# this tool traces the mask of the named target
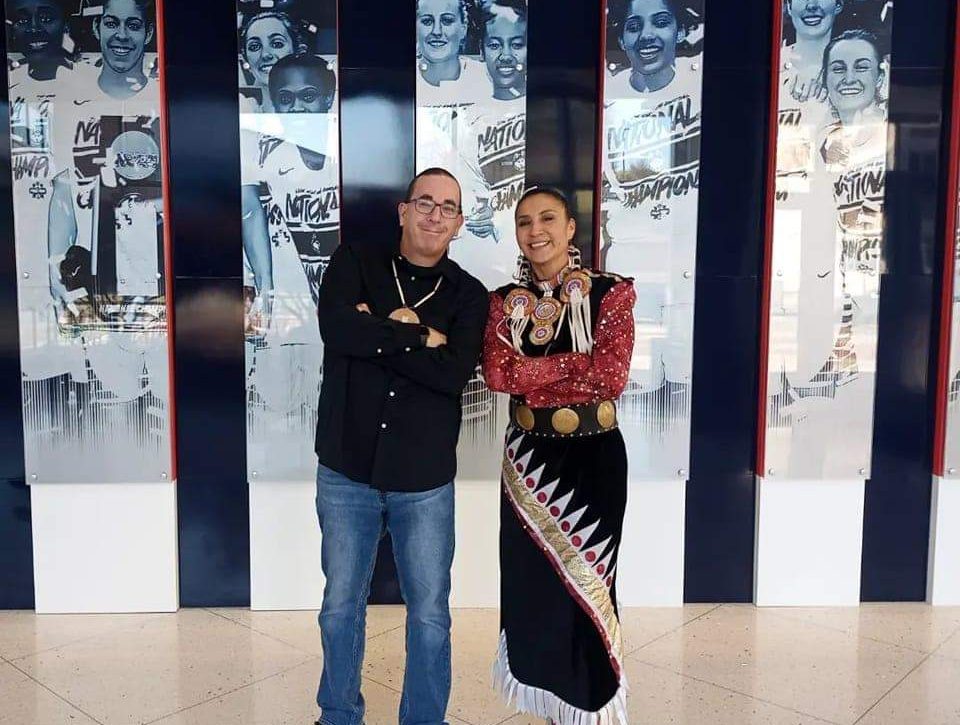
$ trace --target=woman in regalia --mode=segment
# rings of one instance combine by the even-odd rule
[[[521,253],[516,282],[492,292],[483,353],[483,373],[489,388],[511,394],[502,472],[500,553],[501,571],[501,638],[493,673],[502,695],[519,710],[561,725],[626,724],[624,657],[616,600],[617,565],[626,498],[627,463],[624,442],[618,427],[615,401],[627,382],[634,337],[633,306],[636,298],[631,280],[582,268],[572,240],[576,229],[566,198],[556,190],[536,186],[523,194],[516,211],[516,234]]]

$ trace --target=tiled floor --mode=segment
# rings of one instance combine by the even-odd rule
[[[960,609],[910,605],[865,605],[856,609],[758,609],[751,606],[694,605],[676,609],[628,609],[623,614],[630,692],[628,702],[631,724],[798,725],[821,723],[876,725],[960,725]],[[14,725],[155,723],[187,725],[312,723],[316,713],[314,695],[322,660],[314,612],[252,612],[236,609],[192,609],[170,615],[37,616],[27,612],[0,612],[0,723]],[[454,682],[448,720],[453,725],[525,725],[540,722],[510,711],[497,701],[489,685],[490,658],[498,640],[496,610],[454,610]],[[368,725],[395,723],[403,670],[403,608],[374,606],[370,611],[364,677]]]

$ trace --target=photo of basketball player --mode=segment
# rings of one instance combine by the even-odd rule
[[[527,0],[493,0],[485,5],[482,17],[481,49],[492,89],[492,100],[480,100],[463,114],[467,121],[467,137],[472,142],[461,152],[464,156],[466,170],[472,173],[472,181],[467,183],[464,231],[480,239],[489,239],[497,243],[505,236],[509,236],[512,221],[506,218],[513,213],[516,201],[522,192],[525,167],[525,114],[527,31]],[[475,270],[482,280],[494,284],[502,273],[512,269],[512,251],[509,263],[502,261],[500,267],[489,274],[483,269]]]
[[[606,57],[602,125],[601,266],[634,278],[637,300],[634,310],[636,343],[629,380],[622,398],[621,422],[630,454],[648,462],[642,469],[645,476],[673,475],[688,466],[690,392],[692,380],[693,320],[699,188],[703,26],[702,3],[679,0],[614,0],[608,4]]]
[[[527,0],[493,0],[484,7],[482,19],[482,55],[493,86],[493,98],[497,100],[510,100],[524,96],[526,92],[527,23]]]
[[[884,60],[880,52],[876,36],[865,30],[847,31],[830,41],[823,54],[822,73],[829,103],[838,124],[845,127],[862,126],[875,126],[886,122],[885,106],[881,94],[884,83]]]
[[[73,136],[73,164],[55,177],[49,210],[48,251],[51,260],[61,259],[59,280],[54,273],[51,286],[54,297],[67,307],[77,291],[88,288],[87,276],[100,277],[97,270],[90,266],[99,231],[92,205],[104,201],[106,196],[120,194],[117,207],[109,211],[108,219],[118,213],[131,224],[116,227],[118,263],[128,265],[130,286],[124,273],[116,277],[120,286],[108,285],[109,292],[131,297],[162,298],[162,286],[157,283],[162,270],[162,251],[156,244],[163,204],[159,191],[159,131],[156,115],[159,104],[159,85],[144,71],[145,49],[155,33],[153,0],[106,0],[102,14],[94,19],[93,32],[100,44],[102,61],[95,89],[87,89],[87,96],[74,99],[73,118],[68,122]],[[143,186],[145,181],[152,191],[139,191],[124,195],[117,190],[126,187]],[[162,325],[163,300],[156,302],[157,324]],[[115,138],[106,137],[111,128],[115,130]],[[111,279],[116,275],[113,271],[106,273]]]
[[[241,69],[240,94],[242,236],[244,264],[248,468],[261,480],[310,480],[315,469],[314,440],[323,348],[315,318],[319,286],[330,257],[339,242],[340,201],[336,103],[337,85],[335,47],[328,47],[328,41],[336,36],[334,1],[304,3],[288,0],[272,4],[239,0]],[[316,53],[321,48],[332,52]]]
[[[77,2],[70,0],[11,0],[8,4],[8,20],[10,28],[11,50],[15,53],[21,53],[30,79],[37,81],[47,81],[56,77],[58,72],[69,71],[73,65],[73,40],[68,35],[69,15],[77,10]]]
[[[330,112],[336,89],[336,77],[325,60],[310,54],[298,54],[280,59],[270,73],[269,90],[271,102],[278,115],[280,133],[275,137],[261,136],[257,152],[261,180],[268,187],[271,199],[265,212],[255,187],[245,184],[243,198],[244,228],[244,245],[256,279],[267,279],[267,274],[258,270],[259,260],[270,255],[270,289],[276,294],[290,294],[291,290],[277,281],[280,271],[272,251],[285,243],[293,245],[302,267],[301,272],[314,305],[323,271],[338,242],[339,228],[339,201],[337,160],[329,154],[329,131],[325,116]],[[282,227],[272,246],[267,217]],[[258,294],[262,293],[264,285],[258,282]]]
[[[773,246],[774,279],[770,331],[769,415],[766,453],[768,464],[785,475],[806,478],[850,476],[867,465],[870,458],[872,406],[883,239],[887,144],[886,93],[891,6],[882,0],[798,0],[784,5],[786,17],[779,111],[777,190]]]
[[[836,120],[827,127],[820,154],[828,171],[840,173],[833,187],[842,242],[842,267],[845,275],[859,272],[878,277],[881,252],[887,140],[886,105],[881,96],[885,72],[876,36],[864,30],[850,30],[831,40],[824,53],[824,75],[830,106]],[[876,283],[863,281],[852,289],[848,279],[846,286],[853,294],[863,294],[874,288]]]
[[[270,70],[281,59],[302,50],[297,26],[286,13],[274,10],[269,10],[249,16],[242,24],[239,34],[241,66],[249,81],[249,86],[242,95],[245,102],[243,111],[248,112],[258,111],[270,113],[273,109],[268,88]]]
[[[678,54],[691,57],[700,55],[702,43],[702,0],[611,0],[608,4],[607,39],[607,72],[605,97],[624,97],[632,91],[641,93],[661,90],[672,83],[676,74]]]
[[[438,166],[450,170],[461,182],[464,226],[450,248],[450,257],[492,289],[508,282],[516,267],[514,209],[525,185],[526,99],[528,7],[527,0],[417,0],[416,47],[418,70],[416,89],[416,169]],[[488,469],[499,456],[498,398],[487,388],[478,370],[464,392],[461,462],[465,472]]]
[[[99,41],[103,62],[98,85],[107,95],[118,100],[125,100],[143,90],[148,82],[143,69],[146,45],[153,39],[155,28],[153,0],[107,0],[103,7],[103,14],[94,22],[93,31]]]
[[[476,63],[476,61],[461,55],[468,28],[467,8],[462,0],[418,0],[416,28],[418,67],[420,79],[433,86],[439,86],[441,82],[456,81],[463,75],[468,73],[467,67]]]
[[[7,0],[9,39],[21,52],[11,53],[12,147],[23,193],[14,192],[18,262],[23,268],[20,301],[26,455],[38,481],[159,481],[170,464],[164,234],[160,137],[161,109],[157,67],[153,59],[156,25],[154,0],[107,0],[70,4],[56,0]]]

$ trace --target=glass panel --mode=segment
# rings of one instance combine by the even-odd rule
[[[29,482],[131,482],[164,480],[170,476],[169,376],[161,141],[162,115],[154,1],[111,0],[95,3],[6,0],[15,236],[19,277],[19,314],[24,407],[25,462]]]
[[[881,0],[847,3],[831,0],[810,3],[797,0],[785,4],[780,80],[776,194],[773,242],[766,447],[766,474],[801,479],[869,478],[871,451],[878,308],[883,259],[882,251],[887,143],[887,99],[892,3]]]
[[[313,480],[316,467],[314,447],[319,389],[322,375],[322,345],[316,320],[317,295],[322,275],[339,240],[340,192],[337,99],[336,1],[286,2],[238,2],[240,110],[246,359],[247,369],[247,450],[249,475],[261,481]]]
[[[698,203],[704,26],[702,1],[638,0],[610,1],[607,6],[607,28],[603,108],[603,149],[600,265],[607,271],[634,278],[637,297],[635,311],[636,339],[629,383],[620,401],[620,422],[627,444],[631,479],[660,479],[685,476],[689,468],[690,428],[690,399]]]
[[[452,242],[450,256],[491,289],[509,282],[516,266],[518,252],[514,232],[514,211],[525,184],[527,14],[524,0],[469,2],[458,0],[418,0],[416,26],[417,83],[416,170],[437,166],[451,170],[462,184],[465,222],[459,237]],[[479,370],[464,391],[458,477],[487,479],[497,469],[502,455],[501,438],[506,419],[506,396],[492,394],[483,382]]]

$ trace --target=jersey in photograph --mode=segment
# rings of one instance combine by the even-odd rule
[[[77,340],[62,340],[57,325],[57,315],[50,289],[51,267],[47,236],[49,210],[54,180],[58,173],[73,164],[69,155],[57,157],[54,149],[69,149],[69,119],[73,111],[73,93],[91,80],[86,66],[59,67],[55,78],[39,82],[29,76],[29,67],[17,57],[13,57],[9,77],[12,189],[15,237],[17,246],[17,264],[21,281],[18,286],[20,331],[21,367],[25,380],[41,380],[68,373],[78,378],[85,376],[82,352]]]
[[[418,71],[416,85],[416,99],[418,108],[444,106],[454,106],[466,103],[481,102],[491,97],[491,82],[484,63],[480,60],[463,55],[459,60],[460,72],[456,80],[440,81],[437,85],[427,82]],[[417,137],[419,145],[420,136],[418,131]]]
[[[118,100],[105,95],[96,84],[73,100],[76,107],[70,119],[72,168],[68,173],[76,224],[76,240],[66,252],[70,276],[63,281],[68,290],[79,296],[74,302],[79,310],[61,324],[67,329],[98,329],[122,331],[165,330],[164,266],[159,103],[159,85],[150,78],[130,99]]]
[[[848,127],[835,124],[828,128],[822,147],[822,153],[827,169],[837,174],[833,184],[833,191],[837,212],[838,233],[841,240],[846,290],[855,297],[872,296],[878,291],[884,220],[883,208],[886,170],[886,122],[879,122]]]
[[[698,202],[701,99],[699,62],[691,59],[680,59],[672,82],[658,91],[640,94],[629,86],[629,71],[620,72],[605,88],[603,128],[603,175],[601,211],[601,257],[607,270],[634,277],[638,299],[634,311],[638,326],[631,388],[643,392],[657,389],[666,382],[689,383],[691,373],[693,308]]]
[[[262,182],[267,190],[266,206],[273,263],[274,290],[278,307],[274,308],[274,323],[281,324],[279,316],[289,312],[292,318],[285,321],[286,331],[278,331],[284,341],[320,342],[314,312],[323,271],[339,241],[340,215],[339,171],[335,155],[312,157],[309,152],[290,142],[271,137],[261,136],[258,143],[258,168]]]
[[[21,241],[18,251],[18,262],[21,272],[29,274],[31,279],[45,282],[48,268],[46,241],[49,202],[54,178],[60,172],[73,166],[70,150],[73,133],[71,121],[75,118],[77,93],[96,81],[88,65],[77,64],[72,68],[60,67],[55,78],[45,81],[36,81],[29,77],[27,64],[17,63],[9,72],[11,145],[11,162],[13,174],[14,218],[17,239]]]

